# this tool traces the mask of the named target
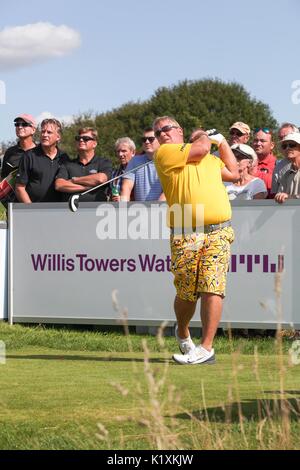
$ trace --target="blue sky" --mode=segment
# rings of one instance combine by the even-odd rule
[[[30,113],[37,117],[49,112],[58,118],[70,116],[89,111],[100,112],[110,110],[127,102],[148,99],[158,87],[173,85],[184,79],[195,80],[211,77],[241,83],[252,96],[268,104],[279,122],[290,121],[300,125],[300,65],[298,49],[300,42],[300,2],[296,0],[264,0],[260,1],[216,0],[209,2],[198,0],[90,0],[86,2],[75,0],[62,2],[55,0],[47,3],[35,0],[0,1],[0,114],[0,141],[14,138],[13,120],[18,113]],[[6,91],[4,105],[3,83]]]

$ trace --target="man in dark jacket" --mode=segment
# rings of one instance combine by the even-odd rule
[[[66,153],[60,151],[58,144],[61,138],[61,123],[57,120],[53,118],[42,120],[41,127],[41,143],[30,151],[26,152],[20,164],[16,179],[16,195],[19,201],[24,203],[39,202],[57,202],[61,201],[61,194],[56,192],[54,185],[56,175],[63,161],[67,161],[68,157]]]

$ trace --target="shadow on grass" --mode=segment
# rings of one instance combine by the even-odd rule
[[[129,357],[113,357],[108,355],[105,357],[91,356],[69,355],[63,356],[65,355],[33,355],[35,354],[27,355],[14,355],[8,354],[5,359],[36,360],[55,360],[60,361],[64,360],[69,361],[85,361],[108,362],[133,362],[131,361],[143,363],[144,359],[143,358]],[[149,359],[149,363],[161,363],[172,362],[167,359],[161,358],[153,358]]]
[[[289,399],[286,399],[281,403],[280,399],[267,399],[247,400],[239,403],[235,402],[222,406],[207,408],[202,410],[191,412],[191,414],[185,413],[178,414],[171,417],[179,419],[187,420],[206,421],[220,423],[240,423],[240,413],[242,416],[244,421],[259,421],[266,417],[269,417],[273,419],[282,418],[282,406],[289,413],[290,421],[299,422],[300,412],[300,399],[293,398]],[[285,391],[289,394],[299,394],[299,391]]]

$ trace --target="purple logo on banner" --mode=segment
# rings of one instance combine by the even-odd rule
[[[253,265],[258,265],[262,266],[263,273],[270,273],[283,272],[284,268],[284,255],[278,255],[278,260],[277,264],[269,262],[269,255],[249,255],[242,254],[238,255],[231,255],[231,263],[229,271],[233,273],[236,273],[238,269],[238,266],[242,265],[246,266],[247,273],[253,273]]]

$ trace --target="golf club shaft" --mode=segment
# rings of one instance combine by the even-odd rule
[[[150,160],[147,162],[142,164],[115,177],[114,177],[107,181],[98,185],[83,192],[78,194],[80,196],[82,196],[88,193],[98,189],[116,180],[125,176],[126,175],[136,171],[139,169],[144,167],[148,165],[153,161],[151,160]]]

